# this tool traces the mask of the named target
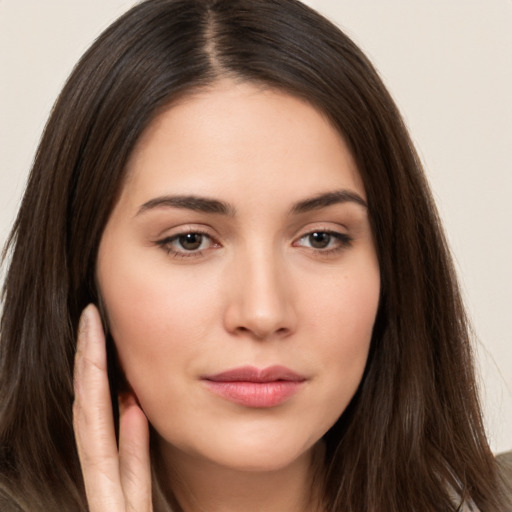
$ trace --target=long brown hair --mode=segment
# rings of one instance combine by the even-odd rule
[[[295,0],[148,0],[133,8],[106,30],[79,62],[56,103],[41,140],[26,192],[4,254],[11,258],[3,291],[3,314],[1,322],[0,403],[0,509],[10,511],[87,511],[72,425],[72,371],[76,329],[81,309],[89,302],[98,302],[94,279],[96,255],[102,232],[122,185],[127,157],[148,123],[170,102],[227,76],[266,84],[302,98],[326,114],[348,143],[364,181],[381,270],[382,292],[368,363],[359,390],[346,411],[326,435],[325,501],[328,512],[447,511],[470,499],[483,511],[502,511],[494,460],[484,434],[473,370],[467,323],[447,247],[421,166],[396,106],[370,63],[350,39],[326,19]]]

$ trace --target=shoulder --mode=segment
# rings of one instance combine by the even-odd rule
[[[500,472],[505,478],[512,482],[512,450],[498,455],[497,454],[496,459]]]
[[[498,484],[500,491],[500,501],[504,501],[504,503],[512,503],[512,451],[511,451],[495,456],[498,479]],[[470,500],[459,505],[458,512],[480,512],[480,509]],[[455,505],[460,500],[455,493],[453,493],[454,503]],[[507,510],[512,510],[512,509],[507,508]]]
[[[504,453],[497,455],[496,460],[498,468],[501,483],[505,493],[512,504],[512,450]]]

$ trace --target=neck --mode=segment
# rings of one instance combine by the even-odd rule
[[[320,469],[323,456],[322,449],[317,447],[305,453],[286,467],[269,471],[252,471],[227,468],[208,461],[199,459],[170,448],[160,446],[159,455],[160,460],[156,465],[155,470],[162,495],[167,503],[180,503],[181,512],[253,512],[265,510],[265,512],[321,512]]]

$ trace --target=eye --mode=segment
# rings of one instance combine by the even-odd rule
[[[317,230],[304,235],[295,242],[294,245],[302,247],[306,247],[322,253],[328,253],[342,249],[351,246],[352,238],[346,234],[332,231],[325,231]]]
[[[207,239],[207,236],[200,233],[186,233],[175,238],[174,242],[180,249],[184,249],[186,251],[196,251],[201,249]]]
[[[328,248],[333,238],[331,234],[326,232],[315,232],[310,234],[305,237],[312,248],[319,249],[323,249]]]
[[[208,234],[196,231],[189,231],[165,238],[157,242],[157,244],[164,248],[168,253],[178,257],[183,257],[200,255],[205,250],[218,245]]]

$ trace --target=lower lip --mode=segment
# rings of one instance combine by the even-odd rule
[[[268,408],[277,406],[283,403],[298,392],[303,383],[302,381],[272,381],[268,382],[222,381],[214,381],[204,380],[205,383],[212,392],[230,401],[247,407],[258,408]]]

